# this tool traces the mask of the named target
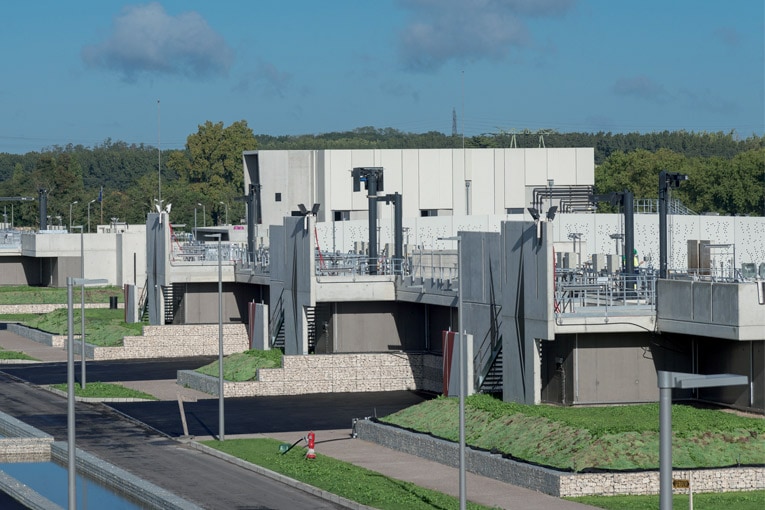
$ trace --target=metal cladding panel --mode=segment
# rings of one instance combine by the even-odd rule
[[[269,248],[270,254],[270,263],[269,267],[271,280],[282,282],[285,280],[286,271],[285,246],[285,227],[281,225],[275,225],[270,228],[270,244]]]
[[[547,186],[548,172],[548,149],[522,149],[525,153],[525,173],[524,178],[526,186]]]
[[[595,167],[594,162],[594,148],[576,148],[576,184],[594,184],[594,171]]]
[[[418,193],[419,209],[452,209],[453,194],[452,189],[453,176],[452,155],[451,150],[444,149],[440,150],[418,150]]]
[[[548,160],[547,167],[548,174],[547,179],[553,179],[556,185],[573,185],[578,184],[577,179],[576,164],[577,166],[576,149],[571,148],[569,149],[547,149],[547,156]]]
[[[350,151],[320,151],[320,158],[324,161],[328,182],[328,189],[326,199],[326,205],[322,203],[322,207],[333,210],[358,210],[365,209],[365,194],[359,193],[353,193],[351,173],[352,167],[352,160]],[[358,207],[354,207],[354,195],[359,195],[359,203]]]
[[[287,175],[289,171],[288,163],[289,159],[288,155],[290,151],[263,151],[258,153],[260,181],[261,187],[261,201],[262,221],[264,225],[281,225],[281,218],[289,214],[289,204],[293,201],[289,194]],[[276,193],[281,195],[281,201],[276,200]]]
[[[493,151],[493,166],[494,170],[493,181],[494,209],[493,214],[504,214],[506,209],[505,200],[505,150],[501,149],[497,149]]]
[[[504,208],[522,208],[526,206],[527,202],[525,194],[525,150],[521,149],[504,149]]]
[[[378,150],[377,160],[384,169],[384,189],[382,193],[384,195],[392,194],[397,192],[404,196],[403,179],[403,160],[402,151]],[[380,219],[394,218],[394,208],[393,203],[387,204],[383,202],[378,211]]]
[[[471,183],[471,215],[493,214],[496,212],[494,203],[495,191],[495,166],[494,151],[472,150],[468,152],[469,156]]]
[[[419,176],[418,165],[419,151],[415,149],[406,149],[401,152],[402,178],[402,187],[401,192],[403,196],[403,218],[416,218],[420,217],[419,196]]]
[[[493,303],[498,304],[501,297],[501,254],[500,235],[496,233],[474,232],[459,232],[462,239],[461,246],[463,257],[462,276],[464,277],[463,288],[464,296],[463,301],[469,301],[479,303]]]

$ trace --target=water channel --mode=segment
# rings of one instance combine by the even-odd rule
[[[68,475],[66,467],[60,465],[52,461],[47,462],[24,462],[0,463],[0,470],[17,480],[47,499],[63,508],[68,506]],[[111,510],[142,510],[152,508],[135,502],[126,496],[115,492],[98,482],[78,474],[76,480],[77,510],[98,510],[107,508]]]

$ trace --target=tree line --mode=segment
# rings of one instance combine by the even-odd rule
[[[150,145],[137,145],[109,139],[93,147],[78,145],[56,146],[21,155],[0,153],[0,197],[36,197],[40,188],[48,189],[48,213],[68,224],[71,209],[74,224],[85,224],[87,209],[91,210],[92,224],[100,223],[102,207],[105,223],[116,217],[120,222],[143,223],[148,212],[171,203],[173,224],[186,224],[186,231],[196,226],[241,222],[244,218],[242,151],[258,149],[470,148],[540,147],[593,147],[595,151],[595,191],[601,193],[630,189],[637,198],[657,198],[658,173],[662,170],[687,174],[691,178],[672,194],[695,212],[729,215],[765,215],[765,137],[740,138],[735,133],[670,131],[655,133],[559,133],[553,130],[496,133],[465,137],[437,132],[409,133],[390,128],[361,127],[351,131],[287,136],[255,135],[243,119],[228,126],[207,121],[188,137],[184,149],[159,151]],[[13,203],[13,224],[35,228],[39,222],[37,201]],[[10,224],[10,202],[3,202],[7,220]]]

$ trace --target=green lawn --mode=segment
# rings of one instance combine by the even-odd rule
[[[67,304],[67,288],[62,288],[31,286],[0,286],[0,305],[13,304]],[[121,296],[123,291],[120,287],[110,286],[106,287],[85,287],[85,303],[109,303],[109,296]],[[81,292],[80,287],[74,288],[74,302],[79,303],[81,299]]]
[[[141,336],[143,327],[142,323],[124,323],[124,310],[100,308],[101,309],[85,309],[85,323],[86,342],[95,345],[108,347],[121,346],[123,336]],[[60,309],[23,322],[28,326],[55,334],[62,335],[68,334],[68,310]],[[74,334],[79,336],[81,329],[81,318],[80,309],[76,307],[73,311],[73,328]]]
[[[97,382],[86,382],[84,391],[79,383],[75,383],[75,396],[90,398],[137,398],[151,400],[159,400],[152,395],[116,384]],[[68,384],[63,383],[50,386],[53,388],[64,392],[68,392]]]
[[[658,404],[598,407],[574,407],[534,406],[506,403],[486,395],[473,395],[466,400],[466,435],[468,444],[487,450],[500,452],[521,460],[565,470],[582,471],[592,468],[617,470],[658,469]],[[673,465],[678,468],[717,467],[762,464],[765,459],[765,419],[748,418],[718,410],[700,409],[687,405],[673,405]],[[381,419],[383,422],[457,442],[459,434],[458,401],[452,398],[438,398],[406,409]]]
[[[252,349],[241,353],[233,354],[224,358],[224,380],[239,382],[256,380],[257,369],[262,368],[273,368],[281,366],[282,351],[277,349],[264,351]],[[219,373],[219,365],[217,360],[213,362],[197,369],[197,372],[207,375],[218,377]]]
[[[36,359],[22,352],[14,351],[9,351],[4,349],[0,346],[0,360],[10,360],[14,359],[25,360],[36,360]]]
[[[300,444],[282,456],[279,452],[281,442],[271,439],[228,439],[223,442],[206,440],[203,444],[289,477],[362,504],[382,509],[398,510],[403,509],[412,510],[459,509],[459,499],[406,482],[390,478],[380,474],[351,464],[318,454],[315,460],[304,459],[305,450]],[[468,502],[468,508],[475,509],[488,508]]]
[[[754,491],[750,492],[708,493],[693,494],[693,509],[698,510],[760,510],[765,508],[765,491]],[[659,508],[659,495],[648,495],[646,496],[591,496],[565,499],[578,502],[584,504],[612,510],[654,510]],[[689,498],[687,494],[674,494],[673,499],[673,509],[689,509]]]

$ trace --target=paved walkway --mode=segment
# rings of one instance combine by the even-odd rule
[[[324,430],[317,432],[316,452],[375,471],[390,477],[407,481],[457,497],[459,496],[459,470],[359,439],[351,439],[351,429],[343,430]],[[552,509],[571,510],[592,508],[467,472],[466,477],[467,500],[492,507],[506,509],[543,510]],[[0,329],[0,346],[7,350],[14,350],[24,352],[44,362],[57,362],[66,361],[66,351],[45,346]],[[176,400],[180,392],[186,401],[200,398],[214,398],[209,395],[182,388],[172,380],[126,381],[125,385],[154,395],[163,400]],[[283,431],[285,432],[240,436],[226,435],[227,439],[242,437],[270,437],[290,444],[305,435],[308,431]],[[197,437],[198,441],[210,438]]]

